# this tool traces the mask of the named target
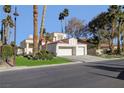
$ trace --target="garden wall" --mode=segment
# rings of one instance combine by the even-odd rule
[[[89,48],[91,49],[87,49],[87,54],[90,55],[96,55],[96,49],[94,48]]]

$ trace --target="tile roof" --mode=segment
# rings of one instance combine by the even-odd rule
[[[69,44],[69,39],[62,39],[64,40],[60,40],[53,42],[47,44],[57,44],[58,43]],[[78,41],[78,44],[89,44],[85,41]]]

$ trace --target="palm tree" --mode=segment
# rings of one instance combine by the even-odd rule
[[[3,34],[4,31],[3,26],[3,22],[1,25],[1,40],[3,43],[3,37],[4,35],[3,36],[4,32]]]
[[[5,13],[8,13],[8,15],[11,11],[11,5],[4,5],[3,9]]]
[[[118,29],[117,38],[117,54],[120,54],[121,50],[120,52],[120,38],[121,26],[119,21],[118,25]]]
[[[119,6],[120,10],[119,8],[118,19],[118,37],[117,35],[118,39],[118,45],[117,50],[119,51],[117,51],[119,55],[121,51],[120,50],[120,42],[121,38],[120,40],[121,35],[120,37],[121,33],[123,33],[124,27],[123,28],[124,24],[124,12],[122,10],[122,6]],[[123,35],[124,37],[124,34],[122,34]],[[122,49],[123,49],[123,48],[122,47]]]
[[[108,22],[106,16],[107,18],[107,13],[105,12],[103,12],[101,13],[90,21],[89,24],[89,30],[91,34],[92,32],[93,37],[92,38],[92,42],[93,40],[95,44],[96,42],[97,48],[98,49],[100,49],[101,45],[101,43],[106,41],[106,39],[109,39],[109,31],[106,30],[106,25]]]
[[[111,49],[112,55],[114,53],[114,49],[113,42],[115,35],[116,28],[117,24],[117,20],[118,12],[119,7],[116,5],[111,5],[110,7],[109,5],[108,12],[108,16],[109,14],[108,19],[110,21],[112,29],[111,27]]]
[[[65,19],[65,32],[66,30],[66,25],[67,27],[66,18],[67,17],[69,16],[69,11],[66,7],[63,12]]]
[[[4,39],[3,42],[4,40],[3,44],[7,44],[8,39],[8,35],[9,27],[12,28],[14,27],[14,23],[11,17],[11,16],[8,15],[5,19],[2,20],[2,24],[4,25],[4,37],[3,35]]]
[[[11,9],[11,5],[4,5],[3,9],[6,14],[7,14],[6,18],[2,20],[2,24],[4,25],[4,37],[3,35],[4,39],[4,42],[2,43],[7,44],[8,39],[8,35],[9,27],[12,28],[14,27],[14,23],[11,16],[10,17]]]
[[[42,17],[40,29],[40,33],[39,44],[39,50],[43,49],[42,48],[42,42],[44,30],[44,23],[45,19],[46,11],[47,6],[45,5],[43,6]]]
[[[34,29],[33,40],[33,54],[35,57],[35,55],[38,51],[38,19],[37,21],[38,13],[38,9],[37,5],[33,5],[33,16],[34,20],[33,18],[34,25]]]
[[[63,12],[63,13],[65,17],[69,16],[69,11],[66,7]]]
[[[116,6],[116,22],[117,20],[116,24],[117,32],[116,30],[117,34],[117,54],[120,54],[121,52],[120,47],[120,43],[121,37],[120,39],[121,36],[122,28],[124,20],[124,13],[122,11],[122,6]]]
[[[124,52],[124,22],[123,23],[121,27],[121,34],[123,35],[121,36],[121,41],[122,41],[122,52]],[[123,20],[124,21],[124,20]]]
[[[46,32],[44,33],[45,41],[45,48],[47,51],[48,47],[47,49],[48,43],[48,41],[52,41],[53,39],[53,38],[50,33]]]
[[[63,23],[64,17],[64,13],[61,12],[59,15],[59,16],[58,20],[59,19],[61,23],[61,30],[63,34]]]

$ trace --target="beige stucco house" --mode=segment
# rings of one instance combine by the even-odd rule
[[[21,42],[20,45],[23,49],[24,54],[32,54],[33,50],[33,36],[31,35],[29,35],[29,37]]]
[[[55,56],[76,56],[83,55],[87,55],[87,44],[85,43],[81,43],[76,40],[78,39],[72,38],[68,39],[65,39],[54,42],[48,44],[48,51],[50,51],[54,53],[55,54],[57,55]]]
[[[52,42],[48,42],[48,48],[47,46],[48,51],[52,52],[57,56],[70,56],[75,55],[73,56],[83,55],[87,55],[87,45],[86,43],[78,42],[78,40],[74,38],[72,38],[68,39],[65,33],[55,32],[50,34],[52,35],[53,38],[53,41]],[[31,34],[29,37],[21,42],[20,45],[23,49],[24,50],[24,54],[32,54],[33,52],[33,37]],[[45,46],[45,42],[43,42],[43,46]]]
[[[23,48],[24,55],[25,54],[32,54],[33,52],[33,35],[29,35],[27,39],[23,40],[20,44],[20,47]],[[66,38],[66,34],[58,32],[55,32],[51,33],[51,34],[53,38],[53,42],[64,39]],[[22,50],[18,49],[17,52],[17,54],[20,54]],[[45,41],[43,39],[42,44],[43,45],[45,45]],[[49,41],[48,43],[50,43]]]
[[[54,32],[51,34],[53,37],[53,42],[60,40],[66,39],[67,37],[68,36],[64,33],[58,32]]]

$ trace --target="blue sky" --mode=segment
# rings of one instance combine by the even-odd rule
[[[69,9],[69,17],[68,15],[67,20],[72,19],[70,18],[75,17],[79,19],[84,20],[85,23],[87,23],[94,17],[100,13],[104,11],[107,11],[108,6],[104,5],[81,5],[83,6],[76,5],[72,5],[74,6],[70,5],[66,6],[62,5],[50,5],[52,6],[47,6],[47,10],[45,19],[45,23],[46,31],[49,32],[61,32],[60,21],[58,19],[59,13],[65,8]],[[28,35],[33,34],[33,7],[31,6],[26,6],[20,5],[22,6],[17,6],[18,10],[18,11],[20,15],[17,19],[17,43],[19,46],[20,41],[21,41],[28,37]],[[39,33],[41,20],[42,8],[44,6],[38,6],[38,14],[39,12],[38,19],[38,31]],[[0,7],[0,20],[5,14],[3,12],[2,7]],[[14,11],[14,9],[12,8],[13,10],[11,11]],[[12,32],[13,32],[12,28],[11,31]]]

